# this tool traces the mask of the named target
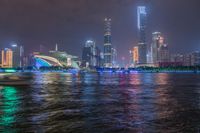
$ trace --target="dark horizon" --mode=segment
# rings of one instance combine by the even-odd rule
[[[124,57],[129,58],[128,51],[137,44],[137,6],[141,5],[139,0],[75,0],[54,0],[50,1],[44,0],[33,0],[35,1],[19,0],[14,1],[0,0],[0,46],[2,47],[7,45],[12,41],[25,46],[26,53],[39,50],[39,45],[43,45],[49,50],[53,49],[56,43],[58,43],[60,50],[66,51],[68,53],[81,57],[82,48],[86,40],[91,39],[95,40],[97,45],[102,48],[103,46],[103,41],[104,25],[103,21],[106,16],[112,18],[112,45],[118,49],[118,58]],[[200,10],[198,6],[200,2],[199,0],[178,0],[174,1],[158,0],[150,0],[142,2],[142,5],[146,6],[148,11],[147,29],[148,29],[147,35],[148,45],[149,46],[151,42],[151,33],[155,31],[160,31],[164,36],[170,48],[171,53],[182,53],[200,50],[199,42],[200,34]]]

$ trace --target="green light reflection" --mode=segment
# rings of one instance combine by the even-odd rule
[[[14,130],[10,130],[9,127],[12,127],[14,122],[16,122],[16,120],[15,116],[17,112],[19,109],[19,103],[20,105],[19,96],[17,94],[17,89],[14,87],[4,87],[0,89],[0,102],[1,100],[0,105],[0,131],[3,130],[3,132],[15,132]]]

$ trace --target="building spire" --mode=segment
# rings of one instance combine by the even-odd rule
[[[56,42],[55,51],[58,51],[58,44]]]

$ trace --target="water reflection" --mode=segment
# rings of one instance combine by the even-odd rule
[[[0,119],[0,131],[5,132],[16,132],[16,130],[10,129],[15,125],[13,125],[16,121],[17,120],[16,115],[19,109],[20,103],[20,98],[17,93],[18,93],[16,88],[14,87],[1,87],[0,92],[0,97],[1,101],[0,106],[0,110],[1,114]]]
[[[200,124],[200,83],[199,85],[200,76],[195,74],[181,74],[151,73],[123,74],[110,73],[104,74],[90,73],[78,74],[56,73],[34,73],[29,80],[30,84],[25,86],[20,86],[12,87],[4,86],[0,88],[0,131],[9,132],[74,132],[78,133],[85,132],[91,133],[96,132],[111,132],[115,133],[128,132],[134,132],[138,133],[145,132],[197,132]]]

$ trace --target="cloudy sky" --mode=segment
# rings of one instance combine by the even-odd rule
[[[148,12],[148,19],[147,23],[148,27],[147,37],[149,46],[151,42],[151,33],[155,31],[161,31],[170,47],[172,53],[177,52],[181,53],[190,52],[196,50],[200,50],[200,0],[148,0],[144,1],[138,0],[0,0],[0,46],[5,46],[13,41],[25,46],[27,53],[31,51],[38,51],[41,44],[46,48],[46,50],[54,48],[55,43],[59,43],[60,50],[66,51],[71,54],[81,56],[82,47],[87,39],[91,39],[95,40],[97,45],[102,48],[103,44],[103,32],[104,26],[103,21],[106,16],[112,18],[112,31],[113,45],[117,48],[119,57],[120,58],[124,56],[128,59],[128,52],[137,42],[137,5],[146,5]]]

